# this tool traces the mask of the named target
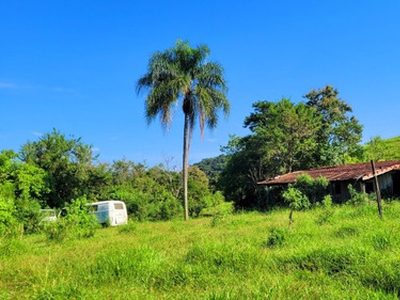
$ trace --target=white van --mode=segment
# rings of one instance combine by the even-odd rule
[[[128,218],[127,211],[125,203],[121,201],[111,200],[106,200],[108,201],[103,201],[91,203],[88,205],[92,205],[93,211],[97,218],[97,221],[102,224],[106,224],[108,221],[110,226],[116,226],[128,223]]]

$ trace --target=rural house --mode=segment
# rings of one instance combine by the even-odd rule
[[[373,183],[374,177],[370,163],[362,163],[360,164],[354,164],[330,167],[325,167],[317,169],[298,171],[286,174],[264,181],[258,182],[258,185],[269,187],[287,185],[295,182],[297,177],[303,174],[307,174],[314,179],[321,176],[326,177],[330,184],[332,199],[336,202],[342,202],[348,200],[350,196],[348,188],[347,188],[350,183],[355,187],[358,192],[365,192],[367,193],[374,192],[374,185]],[[384,191],[396,197],[400,197],[400,160],[398,161],[375,162],[376,173],[381,191]]]

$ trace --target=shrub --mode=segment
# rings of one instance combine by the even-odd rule
[[[334,211],[332,207],[332,199],[330,195],[327,195],[323,198],[322,203],[322,209],[323,209],[319,215],[318,216],[317,221],[316,221],[318,225],[322,225],[326,223],[330,223],[332,220],[334,213]]]
[[[97,222],[96,218],[94,214],[90,213],[89,209],[91,209],[87,205],[87,201],[85,197],[82,197],[71,201],[73,202],[66,206],[66,216],[57,220],[56,222],[52,222],[46,225],[44,229],[46,235],[49,240],[61,241],[67,238],[87,238],[91,237],[95,234],[95,230],[100,226]]]
[[[5,237],[10,237],[15,235],[17,227],[17,221],[14,215],[15,210],[13,201],[4,197],[0,196],[0,240]]]
[[[15,201],[16,211],[15,215],[19,222],[23,224],[24,232],[28,234],[37,232],[40,228],[40,222],[42,218],[40,211],[40,205],[38,201],[33,199],[18,199]]]
[[[309,200],[311,204],[320,203],[328,193],[327,188],[330,182],[326,178],[321,176],[315,179],[310,176],[306,174],[304,174],[297,177],[295,183],[291,186],[301,191],[305,195],[306,195]]]
[[[369,203],[370,200],[368,194],[364,193],[358,193],[354,187],[350,184],[349,183],[348,188],[350,194],[350,198],[347,202],[348,205],[359,206],[365,205]]]
[[[269,236],[265,244],[267,248],[273,248],[277,247],[282,246],[287,239],[288,237],[288,231],[284,229],[275,227],[272,227],[269,231]]]
[[[288,204],[291,209],[289,216],[289,224],[291,224],[293,220],[292,215],[293,215],[293,211],[298,211],[306,209],[310,207],[310,203],[308,197],[305,195],[299,190],[295,188],[291,187],[290,187],[285,191],[284,191],[282,195],[284,199],[284,201]]]

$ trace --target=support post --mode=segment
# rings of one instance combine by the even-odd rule
[[[382,213],[381,196],[379,184],[378,179],[376,173],[375,164],[373,160],[371,160],[371,165],[374,178],[374,183],[376,195],[378,208],[379,215],[382,219]]]

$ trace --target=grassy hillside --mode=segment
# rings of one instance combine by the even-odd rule
[[[394,156],[390,159],[396,160],[399,160],[400,158],[400,136],[393,138],[384,140],[384,142],[389,150],[390,148],[393,155]]]
[[[0,299],[396,299],[400,293],[400,203],[384,204],[384,220],[379,219],[375,205],[356,207],[345,206],[328,209],[319,208],[306,212],[294,212],[294,224],[288,227],[288,210],[280,210],[266,214],[254,213],[222,216],[192,220],[186,223],[182,221],[147,223],[132,223],[124,227],[99,229],[92,239],[58,242],[50,242],[42,235],[30,236],[10,242],[3,241],[0,245]]]
[[[400,136],[395,138],[385,139],[381,139],[380,137],[376,137],[364,146],[365,152],[365,157],[367,160],[371,159],[383,161],[396,160],[400,160]]]

